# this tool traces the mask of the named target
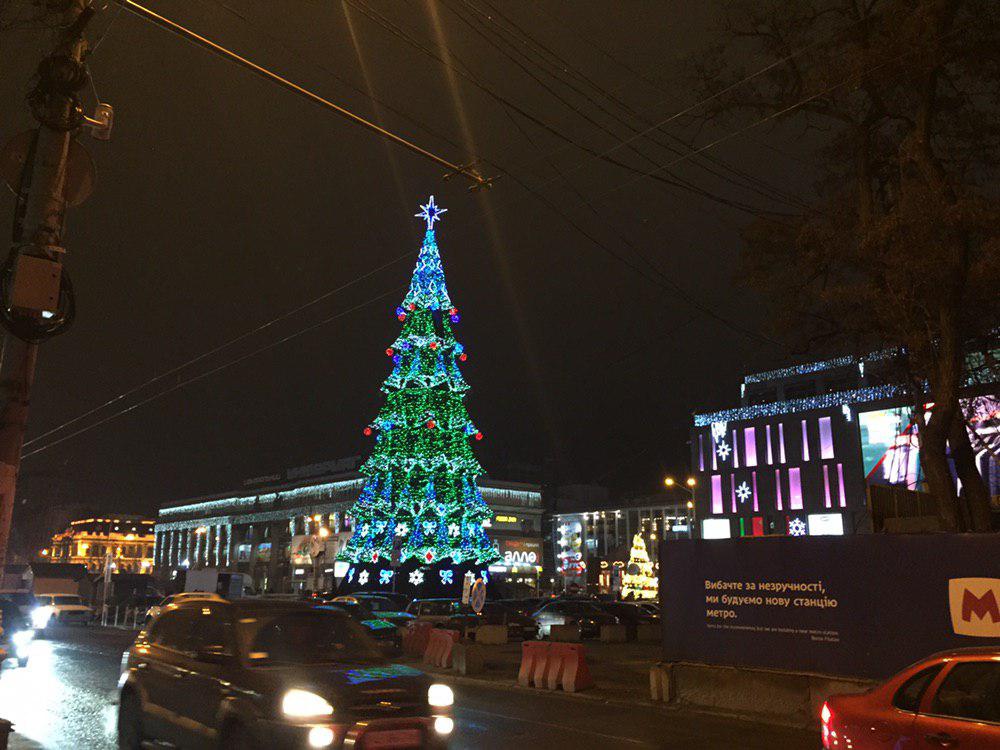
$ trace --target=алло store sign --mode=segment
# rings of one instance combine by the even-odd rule
[[[674,540],[661,545],[660,586],[664,624],[664,658],[713,664],[809,671],[845,676],[884,677],[931,653],[950,648],[1000,644],[1000,535],[877,535],[717,540]]]

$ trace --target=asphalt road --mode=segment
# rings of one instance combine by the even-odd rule
[[[456,680],[452,683],[456,693],[456,729],[453,748],[484,750],[495,748],[572,748],[576,750],[598,749],[675,748],[689,750],[756,750],[816,750],[819,737],[806,733],[782,730],[754,724],[674,712],[645,705],[631,707],[600,702],[576,696],[494,687]],[[115,690],[121,655],[131,640],[131,633],[94,628],[68,628],[33,643],[27,668],[5,668],[0,675],[0,716],[15,723],[15,733],[11,739],[11,750],[84,748],[88,750],[110,750],[115,747],[114,727],[116,715]]]

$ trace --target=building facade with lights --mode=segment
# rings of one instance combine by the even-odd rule
[[[153,564],[154,542],[154,520],[132,515],[115,515],[102,518],[91,518],[73,521],[65,531],[55,534],[49,548],[42,551],[42,557],[54,563],[82,564],[91,572],[102,572],[110,555],[112,569],[119,573],[149,573]]]
[[[551,558],[547,560],[548,582],[554,592],[568,591],[615,596],[622,589],[622,579],[630,558],[630,551],[637,533],[642,539],[654,569],[658,569],[659,542],[690,538],[692,534],[689,512],[685,501],[673,493],[662,493],[657,495],[634,497],[618,503],[605,502],[599,509],[558,511],[551,516]]]
[[[925,493],[912,403],[890,375],[894,352],[879,352],[863,357],[848,356],[747,375],[741,386],[741,405],[735,408],[695,414],[690,441],[699,535],[705,539],[775,535],[839,535],[876,531],[935,530],[937,521],[931,498]],[[966,403],[973,442],[995,442],[1000,421],[995,384],[970,388]],[[976,458],[993,496],[1000,494],[1000,470],[994,453],[984,448]]]
[[[356,457],[288,470],[284,473],[251,480],[242,491],[199,497],[168,504],[160,509],[155,527],[157,572],[164,581],[176,578],[181,571],[193,568],[210,568],[250,574],[257,590],[278,592],[333,589],[347,566],[334,560],[354,531],[349,513],[366,480],[356,470]],[[542,502],[540,485],[483,478],[479,483],[484,498],[495,514],[487,529],[502,558],[489,569],[494,578],[537,588],[542,566]]]

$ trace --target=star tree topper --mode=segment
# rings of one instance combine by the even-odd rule
[[[427,204],[420,204],[421,211],[413,216],[424,219],[426,223],[428,231],[432,230],[434,222],[439,221],[441,214],[445,213],[449,209],[441,208],[435,204],[434,196],[431,195]]]

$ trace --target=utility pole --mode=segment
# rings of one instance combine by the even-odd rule
[[[82,127],[95,128],[97,137],[106,138],[110,131],[111,107],[99,107],[94,119],[86,116],[76,93],[88,82],[83,61],[88,47],[82,33],[95,13],[89,0],[47,0],[45,21],[62,30],[52,52],[39,65],[36,87],[27,98],[38,128],[13,139],[5,147],[5,155],[24,165],[17,176],[5,174],[17,194],[12,245],[6,262],[0,270],[0,320],[6,329],[3,353],[4,374],[0,375],[0,394],[5,402],[0,410],[0,567],[6,560],[21,455],[39,343],[65,330],[73,318],[72,288],[62,266],[62,237],[67,204],[83,202],[94,178],[86,153],[74,137]]]

